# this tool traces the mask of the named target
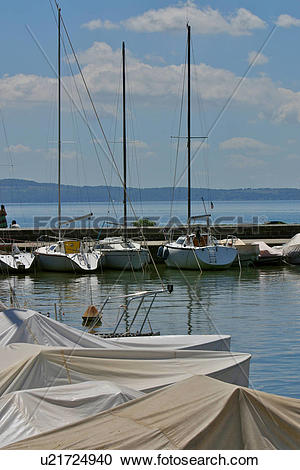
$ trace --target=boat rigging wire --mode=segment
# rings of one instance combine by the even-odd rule
[[[95,140],[100,147],[104,154],[108,159],[108,160],[113,166],[123,187],[124,185],[123,178],[122,178],[112,151],[100,120],[99,115],[94,104],[91,94],[89,90],[84,76],[80,65],[73,46],[67,29],[62,16],[61,17],[61,22],[70,46],[73,55],[85,88],[87,94],[103,137],[105,141],[109,155],[107,153],[99,141],[90,127],[87,122],[85,111],[83,111],[84,117],[84,121],[89,128],[90,128]],[[43,54],[52,70],[56,73],[55,69],[48,58],[45,52],[42,48],[31,30],[27,24],[27,28],[33,39]],[[130,199],[127,194],[127,199],[132,211],[136,218],[137,218],[133,207]],[[73,99],[68,92],[63,82],[62,83],[64,90],[68,95],[71,100]],[[54,0],[57,8],[59,8],[58,2]],[[53,7],[50,0],[49,0],[51,8],[53,12]],[[82,118],[82,114],[79,109],[78,110]],[[76,103],[74,101],[74,105],[78,108]],[[55,15],[55,21],[57,21]],[[126,192],[128,191],[126,188]]]
[[[86,123],[91,132],[104,154],[113,165],[119,178],[124,188],[124,182],[117,165],[113,154],[110,147],[108,140],[106,136],[98,114],[93,101],[84,76],[77,57],[65,24],[62,15],[61,17],[61,22],[67,38],[75,60],[77,66],[85,88],[91,104],[92,108],[94,112],[102,134],[106,144],[111,161],[107,153],[101,144],[95,136],[95,134],[92,129],[87,122],[85,111],[82,113],[68,92],[63,82],[62,83],[64,90],[72,101],[74,102],[74,106],[77,108],[80,115]],[[163,281],[161,277],[153,257],[150,250],[149,250],[147,241],[144,236],[142,229],[141,232],[141,236],[148,250],[149,256],[152,262],[157,275],[160,280],[163,288],[164,286]],[[27,28],[33,39],[43,54],[51,68],[56,73],[55,69],[51,63],[47,56],[35,37],[33,33],[27,25]],[[126,192],[127,200],[136,219],[137,219],[132,203],[128,195],[128,190],[126,187]],[[58,1],[54,0],[57,8],[59,9]],[[54,11],[50,0],[51,10]],[[56,22],[56,17],[54,14],[55,20]]]
[[[91,94],[89,90],[84,76],[80,65],[73,46],[71,40],[64,22],[63,17],[61,17],[62,24],[64,29],[71,49],[77,66],[85,88],[91,104],[92,108],[94,112],[103,137],[105,141],[109,154],[112,163],[120,181],[121,181],[123,188],[124,186],[124,182],[122,177],[120,173],[115,159],[102,125],[100,120],[99,115],[94,104]],[[128,194],[128,188],[126,188],[126,194],[127,200],[134,215],[137,220],[137,217],[131,201]],[[100,143],[97,138],[97,142],[105,155],[108,157],[107,153],[105,151]],[[142,231],[141,233],[143,238],[146,244]],[[149,252],[150,256],[151,256],[150,250]],[[58,8],[56,0],[55,1]]]
[[[275,24],[258,50],[254,58],[250,64],[249,64],[244,73],[235,86],[231,94],[225,102],[223,106],[215,119],[212,123],[207,133],[207,138],[213,132],[229,106],[232,100],[240,88],[242,84],[252,68],[254,66],[263,50],[270,40],[274,33],[278,25]],[[191,157],[191,163],[193,162],[197,155],[204,142],[202,141]],[[176,182],[176,187],[180,183],[184,176],[186,169],[180,175]]]
[[[63,81],[61,81],[64,90],[68,96],[73,102],[74,106],[76,107],[77,111],[82,119],[86,124],[90,130],[91,133],[93,137],[92,141],[96,144],[97,143],[103,152],[103,154],[109,159],[107,160],[111,162],[107,153],[97,138],[96,134],[88,124],[86,119],[85,112],[86,111],[82,112],[79,108],[77,104],[72,98],[69,93]],[[28,25],[26,25],[26,27],[29,33],[36,44],[41,51],[49,65],[56,75],[56,71],[53,65],[50,61],[47,55],[41,46],[38,42],[37,39],[32,31]],[[97,160],[100,162],[100,159]],[[98,157],[98,152],[97,155]]]
[[[9,166],[11,170],[12,172],[14,168],[14,166],[13,160],[11,152],[11,148],[8,142],[8,138],[5,124],[4,119],[2,108],[0,107],[1,118],[3,131],[6,145],[7,150],[10,162],[4,166]],[[0,165],[3,166],[5,165]]]
[[[74,101],[63,84],[65,92],[66,92],[71,102],[77,110],[81,116],[88,129],[97,159],[108,193],[109,199],[112,204],[114,211],[116,218],[117,216],[116,211],[113,203],[113,199],[111,193],[101,161],[97,148],[96,143],[100,146],[100,148],[106,156],[111,164],[111,162],[109,158],[99,142],[89,124],[87,116],[78,87],[76,82],[74,73],[67,52],[65,43],[62,37],[62,42],[65,54],[67,61],[73,80],[82,111],[83,117],[81,114],[76,103]],[[61,21],[75,60],[80,73],[82,78],[90,100],[93,103],[90,95],[85,81],[78,61],[69,35],[64,22],[61,14]],[[49,0],[50,5],[53,13],[54,19],[57,25],[57,19],[52,5],[51,0]],[[48,64],[53,68],[51,65],[46,57]],[[57,3],[55,0],[56,7],[59,8]]]

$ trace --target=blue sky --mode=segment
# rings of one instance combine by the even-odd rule
[[[300,41],[300,17],[299,2],[295,0],[249,1],[203,1],[173,2],[158,0],[145,1],[95,0],[62,0],[60,4],[63,18],[114,157],[120,171],[122,163],[120,88],[121,44],[125,40],[127,57],[127,103],[129,184],[133,186],[150,187],[186,185],[185,162],[185,139],[181,139],[177,156],[176,140],[170,138],[178,134],[184,71],[187,20],[192,27],[192,136],[209,136],[205,141],[193,140],[194,158],[192,168],[193,185],[215,188],[259,187],[300,187],[300,62],[297,54]],[[55,4],[49,0],[27,2],[13,0],[5,5],[1,15],[1,66],[0,89],[1,123],[0,143],[1,155],[1,178],[9,177],[31,179],[42,182],[56,182],[57,166],[56,98],[57,34],[54,14]],[[65,37],[66,50],[63,55],[62,75],[63,79],[63,164],[62,179],[65,184],[96,185],[105,183],[119,185],[120,181],[107,153],[100,150],[106,145],[86,95]],[[186,110],[183,106],[181,135],[186,136]],[[79,90],[89,126],[85,122],[75,84]]]

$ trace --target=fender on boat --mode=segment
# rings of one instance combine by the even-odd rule
[[[159,247],[157,251],[157,256],[158,258],[162,258],[163,256],[164,245],[163,247],[162,245],[160,246]]]
[[[166,260],[167,259],[169,255],[169,251],[168,248],[162,245],[158,248],[157,255],[158,257],[164,260]]]

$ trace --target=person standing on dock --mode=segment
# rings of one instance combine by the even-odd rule
[[[7,228],[7,222],[6,218],[7,214],[5,208],[5,207],[2,203],[0,211],[0,228]]]

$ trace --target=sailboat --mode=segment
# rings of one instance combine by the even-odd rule
[[[187,24],[188,56],[188,67],[187,76],[188,82],[187,95],[187,128],[188,134],[187,138],[188,182],[188,232],[186,236],[181,236],[174,242],[167,243],[166,245],[159,247],[158,255],[163,258],[167,266],[182,269],[201,269],[199,270],[224,269],[230,267],[235,259],[238,253],[235,247],[228,244],[222,245],[212,236],[210,226],[210,216],[207,212],[204,203],[205,214],[198,216],[191,217],[191,80],[190,55],[191,27]],[[191,222],[197,219],[201,219],[206,221],[206,226],[204,232],[201,226],[198,228],[197,233],[191,233]]]
[[[17,245],[13,243],[0,243],[0,274],[23,274],[32,270],[34,265],[35,255],[31,252],[21,251]]]
[[[125,44],[123,41],[122,46],[122,58],[123,72],[122,76],[123,88],[123,235],[120,237],[107,237],[99,241],[97,245],[104,257],[104,261],[103,266],[107,268],[123,270],[139,270],[149,263],[150,259],[148,250],[142,247],[140,243],[132,240],[128,238],[127,229],[127,156],[126,133],[126,97],[125,62]]]
[[[64,272],[93,272],[97,270],[101,262],[102,256],[99,252],[95,251],[92,243],[79,240],[66,240],[62,239],[61,200],[61,76],[60,72],[61,66],[61,54],[60,50],[61,38],[61,9],[58,7],[58,233],[59,237],[58,241],[52,244],[38,248],[35,252],[37,256],[40,268],[47,271]]]
[[[5,230],[1,230],[4,239],[0,238],[0,274],[6,275],[7,274],[16,274],[20,273],[23,274],[32,270],[33,266],[34,266],[35,256],[31,251],[29,252],[20,249],[13,239],[13,233],[16,229],[14,227],[12,231],[6,232],[7,223],[0,226]],[[6,140],[7,140],[3,116],[2,119],[3,127]],[[1,206],[1,210],[4,210],[4,219],[6,223],[6,213],[5,208]]]

